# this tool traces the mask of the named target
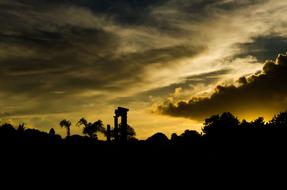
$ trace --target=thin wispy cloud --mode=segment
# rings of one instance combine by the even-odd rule
[[[206,1],[200,0],[144,0],[140,1],[122,0],[117,1],[101,0],[51,0],[0,0],[0,104],[3,109],[0,113],[3,118],[28,118],[43,117],[48,118],[60,113],[67,117],[80,117],[84,114],[89,116],[94,115],[105,117],[110,114],[109,110],[119,104],[131,107],[137,113],[147,115],[152,118],[159,117],[149,112],[152,106],[164,102],[177,89],[181,89],[181,95],[177,101],[187,101],[194,97],[210,96],[214,88],[220,84],[232,84],[241,76],[254,73],[262,69],[265,59],[271,59],[278,53],[286,53],[286,19],[287,3],[279,0],[246,0],[242,1],[210,0]],[[132,124],[141,129],[141,121],[135,119]],[[212,77],[207,77],[205,73],[212,73]]]

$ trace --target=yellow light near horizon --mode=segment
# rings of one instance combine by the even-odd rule
[[[245,113],[241,113],[237,115],[240,120],[243,120],[244,119],[248,121],[252,121],[260,117],[263,117],[265,122],[267,122],[271,120],[277,112],[267,111],[261,112],[263,111],[258,111],[260,112]]]

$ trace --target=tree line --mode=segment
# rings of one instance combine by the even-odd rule
[[[145,140],[138,140],[135,138],[136,132],[132,127],[128,125],[128,142],[133,142],[165,146],[191,146],[196,147],[211,146],[215,146],[219,145],[224,146],[232,144],[233,145],[245,145],[264,144],[276,143],[287,144],[287,112],[281,112],[275,115],[270,121],[266,122],[262,116],[252,121],[243,120],[241,121],[231,113],[225,111],[225,113],[214,115],[206,119],[204,123],[203,122],[202,133],[194,130],[187,130],[180,135],[173,133],[170,138],[162,133],[157,133],[153,135]],[[61,136],[56,134],[56,132],[52,127],[48,133],[35,129],[30,129],[25,127],[25,124],[20,124],[17,126],[13,126],[12,124],[6,123],[0,125],[0,143],[22,143],[27,144],[31,143],[58,144],[70,142],[74,144],[85,142],[92,143],[105,143],[105,141],[98,139],[98,134],[100,133],[107,137],[107,129],[101,120],[90,122],[85,118],[81,118],[75,125],[77,127],[82,127],[83,136],[77,135],[71,135],[72,122],[65,119],[59,122],[60,127],[65,128],[67,132],[66,138],[62,138]],[[110,132],[111,142],[115,142],[115,131],[111,129]],[[119,127],[122,127],[120,123]]]

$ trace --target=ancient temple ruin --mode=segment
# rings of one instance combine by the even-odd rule
[[[118,142],[126,142],[127,140],[127,113],[129,110],[129,109],[121,107],[119,107],[115,110],[114,123],[114,127],[115,141]],[[118,118],[121,117],[121,127],[119,127]]]

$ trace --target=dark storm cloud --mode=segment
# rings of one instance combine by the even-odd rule
[[[244,52],[237,57],[240,57],[253,56],[257,58],[258,61],[263,62],[267,60],[273,59],[279,52],[283,53],[286,51],[287,47],[287,38],[278,36],[274,36],[270,35],[271,36],[264,36],[257,37],[250,42],[249,43],[241,44],[240,47]]]
[[[287,83],[287,55],[280,55],[275,62],[270,61],[265,63],[263,70],[259,73],[246,77],[239,78],[240,86],[218,86],[213,94],[208,98],[195,98],[187,102],[181,102],[175,103],[171,102],[167,102],[163,105],[158,108],[162,113],[174,116],[191,118],[196,119],[203,119],[208,116],[226,111],[229,111],[237,113],[263,113],[267,110],[271,111],[281,111],[286,109],[287,105],[287,90],[284,85]]]

